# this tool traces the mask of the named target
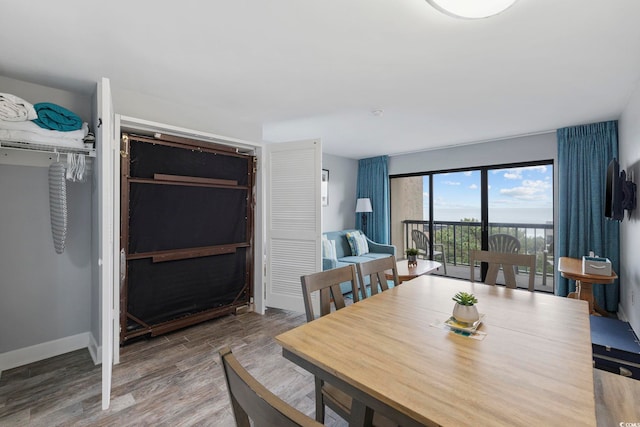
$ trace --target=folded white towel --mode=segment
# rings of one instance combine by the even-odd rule
[[[82,139],[88,135],[88,124],[84,122],[81,129],[70,131],[61,131],[46,129],[40,127],[32,121],[18,122],[0,121],[0,130],[13,131],[21,131],[39,135],[40,136],[65,139]]]
[[[32,121],[20,122],[10,122],[0,120],[0,141],[28,143],[62,147],[84,148],[84,138],[88,133],[88,123],[83,123],[82,129],[67,132],[52,130],[41,128]]]
[[[5,93],[0,93],[0,120],[16,122],[14,121],[27,121],[36,119],[38,117],[33,105],[22,99],[14,95]]]

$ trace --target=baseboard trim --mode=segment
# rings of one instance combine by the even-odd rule
[[[618,313],[617,311],[618,319],[620,320],[628,322],[628,319],[621,304],[619,302],[618,307]]]
[[[79,334],[15,350],[0,354],[0,376],[3,371],[11,369],[31,363],[80,349],[89,347],[92,338],[90,332],[85,332]]]
[[[92,333],[89,333],[89,342],[88,349],[93,361],[95,365],[97,365],[101,363],[101,346],[98,346],[98,345]]]

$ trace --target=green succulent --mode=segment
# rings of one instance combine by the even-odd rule
[[[472,294],[464,292],[459,292],[451,299],[453,300],[459,304],[466,306],[472,306],[478,302],[475,296]]]
[[[408,248],[406,251],[406,255],[410,256],[413,255],[418,255],[418,250],[414,248]]]

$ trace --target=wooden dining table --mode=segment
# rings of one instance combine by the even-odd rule
[[[588,302],[551,295],[428,275],[417,277],[398,286],[276,336],[285,357],[310,372],[353,396],[351,427],[368,425],[373,411],[379,412],[405,426],[514,426],[551,425],[596,426]],[[454,333],[442,325],[450,317],[454,304],[452,297],[459,291],[472,292],[478,300],[477,308],[484,317],[478,331],[486,334],[482,340]]]

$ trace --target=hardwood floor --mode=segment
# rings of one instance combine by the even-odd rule
[[[111,407],[106,411],[101,410],[101,367],[94,365],[87,350],[81,350],[3,372],[0,378],[0,426],[235,426],[217,351],[228,344],[240,362],[263,384],[291,405],[313,417],[315,407],[312,375],[283,358],[280,347],[272,337],[305,322],[305,314],[271,309],[263,316],[252,313],[224,317],[163,336],[133,343],[121,348],[121,363],[114,367]],[[594,370],[598,426],[606,426],[626,422],[640,422],[639,416],[634,403],[640,395],[640,382]],[[325,425],[343,427],[348,424],[328,408]],[[619,382],[623,382],[625,389],[620,389]]]
[[[240,362],[263,384],[293,406],[313,417],[315,407],[313,376],[282,357],[281,348],[272,337],[305,322],[304,314],[270,309],[265,316],[249,313],[221,318],[163,336],[133,343],[121,348],[121,363],[114,367],[111,407],[106,411],[101,411],[101,367],[94,365],[87,350],[81,350],[3,372],[0,378],[0,426],[138,426],[142,425],[165,426],[235,426],[217,350],[228,344]],[[340,427],[348,424],[328,408],[325,425]]]

